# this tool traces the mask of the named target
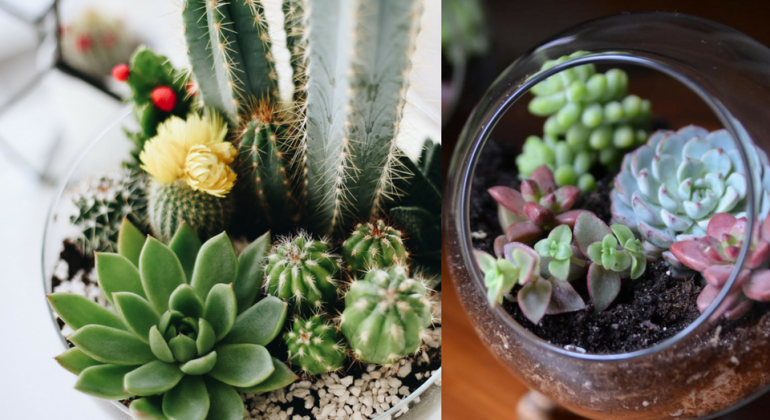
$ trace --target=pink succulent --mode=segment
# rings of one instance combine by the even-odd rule
[[[703,312],[712,304],[727,282],[734,269],[747,232],[747,218],[736,218],[729,214],[722,213],[712,217],[709,223],[706,236],[699,238],[675,242],[669,249],[681,263],[691,269],[701,272],[707,284],[698,297],[697,302],[699,310]],[[748,253],[745,266],[741,269],[733,289],[713,316],[715,320],[723,316],[729,319],[736,319],[744,315],[751,307],[754,301],[770,301],[770,270],[768,266],[770,259],[770,217],[751,234],[751,246]]]
[[[584,210],[570,210],[578,199],[580,191],[577,187],[568,185],[557,188],[553,174],[547,166],[541,166],[534,170],[529,179],[522,181],[521,192],[507,186],[494,186],[487,191],[501,207],[499,214],[506,233],[495,241],[497,252],[505,243],[516,242],[531,243],[542,237],[544,233],[559,225],[573,226],[579,215]]]

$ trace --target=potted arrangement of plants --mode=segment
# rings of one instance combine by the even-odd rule
[[[273,39],[260,1],[189,1],[182,12],[192,73],[177,70],[162,56],[140,47],[129,63],[114,67],[113,76],[131,87],[134,117],[124,130],[134,148],[118,172],[92,173],[74,190],[65,183],[50,218],[45,246],[57,248],[58,260],[47,272],[48,299],[68,348],[56,360],[77,376],[77,390],[117,402],[136,419],[351,418],[407,418],[435,407],[437,391],[429,391],[431,408],[415,406],[429,386],[440,383],[440,185],[440,146],[428,141],[418,162],[405,157],[396,143],[422,9],[418,1],[319,4],[314,1],[283,1],[284,39]],[[280,90],[272,45],[287,45],[294,82],[288,94]],[[62,225],[64,249],[50,229]]]
[[[768,57],[768,51],[734,30],[698,18],[658,13],[623,15],[592,22],[566,32],[513,64],[495,83],[466,126],[450,170],[449,216],[445,221],[450,272],[477,331],[496,356],[533,389],[567,409],[592,419],[645,419],[710,418],[762,393],[770,384],[768,372],[770,278],[767,245],[770,186],[770,163],[761,145],[761,122],[750,119],[747,108],[725,93],[742,65],[726,64],[724,52],[703,45],[712,42],[733,52],[746,47],[750,57]],[[661,120],[654,119],[651,102],[628,92],[635,80],[613,63],[647,66],[681,82],[710,104],[725,129],[710,131],[694,125],[660,130]],[[488,137],[504,113],[528,92],[532,94],[527,106],[532,115],[543,118],[543,132],[513,146],[494,144]],[[548,418],[552,404],[534,404],[528,399],[519,412],[520,418]],[[723,74],[710,74],[717,62],[726,67]],[[754,83],[768,84],[767,76],[752,75]],[[700,35],[713,28],[714,38],[704,39]]]

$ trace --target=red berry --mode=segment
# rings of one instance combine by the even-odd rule
[[[82,53],[86,53],[90,51],[92,47],[93,42],[91,36],[87,35],[82,35],[78,36],[76,40],[77,46],[78,51]]]
[[[161,86],[154,89],[151,94],[151,98],[153,102],[157,107],[163,111],[168,112],[172,111],[176,104],[177,100],[176,93],[169,87],[165,86]]]
[[[113,47],[117,44],[118,39],[117,35],[113,32],[107,32],[102,35],[101,39],[101,43],[104,48],[109,49]]]
[[[130,73],[129,65],[122,63],[115,66],[112,70],[112,74],[113,78],[121,82],[125,82],[128,78]]]

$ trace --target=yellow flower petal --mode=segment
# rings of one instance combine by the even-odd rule
[[[219,156],[211,150],[208,146],[202,145],[197,145],[192,147],[187,157],[185,165],[185,175],[188,183],[193,189],[202,191],[218,197],[222,197],[228,193],[233,188],[236,176],[228,164],[220,160]]]

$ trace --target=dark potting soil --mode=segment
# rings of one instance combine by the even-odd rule
[[[544,317],[538,326],[525,319],[517,304],[505,301],[504,307],[515,320],[540,337],[556,345],[573,346],[578,350],[596,354],[623,353],[649,347],[674,335],[692,323],[700,315],[695,301],[702,287],[696,276],[681,279],[672,277],[665,262],[661,260],[650,264],[642,277],[634,281],[624,280],[620,295],[607,310],[598,313],[590,307],[583,311]],[[484,164],[476,166],[471,195],[470,223],[472,232],[482,232],[487,235],[475,235],[474,247],[493,254],[493,240],[503,233],[498,221],[496,204],[485,190],[496,185],[505,185],[517,188],[520,184],[515,163],[517,149],[489,141],[479,158]],[[595,192],[581,196],[574,208],[590,210],[607,223],[611,219],[609,194],[612,188],[612,174],[605,174],[599,178]],[[590,302],[584,281],[576,280],[573,285],[586,302]]]

